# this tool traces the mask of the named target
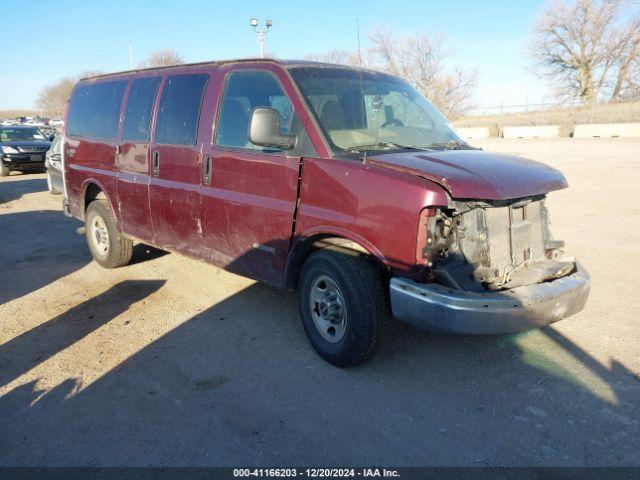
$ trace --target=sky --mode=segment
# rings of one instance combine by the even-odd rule
[[[477,106],[543,103],[548,100],[546,85],[532,74],[526,50],[534,23],[545,2],[532,0],[424,1],[405,0],[325,1],[244,0],[229,1],[207,0],[108,0],[0,0],[3,42],[0,72],[0,109],[35,108],[35,101],[41,88],[63,77],[97,70],[107,72],[130,69],[129,44],[133,49],[134,65],[154,50],[171,48],[182,54],[189,62],[258,56],[256,36],[249,25],[249,18],[272,19],[274,24],[268,34],[267,49],[279,58],[298,59],[310,53],[320,53],[334,49],[353,50],[357,48],[356,18],[360,25],[362,49],[367,49],[367,35],[377,28],[393,29],[398,35],[411,34],[443,35],[454,52],[448,65],[477,70],[478,84],[474,100]]]

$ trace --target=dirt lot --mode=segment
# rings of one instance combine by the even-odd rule
[[[133,265],[109,272],[92,263],[82,236],[75,233],[80,224],[61,215],[60,198],[48,195],[43,175],[14,175],[0,182],[0,465],[343,465],[640,465],[640,308],[636,297],[640,286],[640,141],[613,139],[560,139],[553,141],[486,141],[481,147],[525,155],[562,169],[572,188],[550,195],[552,229],[592,273],[592,294],[585,312],[543,330],[518,335],[494,337],[448,337],[429,334],[397,322],[392,337],[373,361],[356,369],[338,370],[319,359],[307,343],[297,312],[295,297],[176,254],[166,254],[138,244]]]

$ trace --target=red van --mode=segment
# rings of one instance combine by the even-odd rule
[[[85,221],[88,245],[94,259],[107,269],[128,264],[135,240],[200,259],[283,289],[298,290],[300,315],[311,344],[322,357],[336,366],[354,365],[368,359],[377,349],[388,314],[428,330],[469,334],[493,334],[523,331],[556,322],[583,309],[589,290],[589,276],[580,264],[562,251],[563,243],[551,239],[545,197],[549,192],[567,187],[565,177],[555,169],[529,160],[475,149],[463,142],[443,116],[406,81],[383,73],[310,62],[262,60],[238,60],[139,70],[82,79],[73,90],[67,114],[64,143],[65,212]]]

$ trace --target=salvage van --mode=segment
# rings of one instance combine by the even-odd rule
[[[65,213],[84,221],[88,247],[96,262],[109,269],[129,263],[134,240],[184,254],[283,289],[297,290],[301,320],[310,342],[319,355],[336,366],[354,365],[369,359],[379,347],[385,323],[392,317],[432,331],[466,334],[497,334],[519,332],[547,325],[581,311],[589,294],[589,276],[580,263],[563,251],[563,243],[552,238],[545,198],[551,192],[568,187],[564,175],[552,168],[523,158],[486,152],[466,144],[437,110],[405,80],[378,72],[312,62],[263,60],[237,60],[138,70],[82,79],[74,88],[67,111],[64,144]]]

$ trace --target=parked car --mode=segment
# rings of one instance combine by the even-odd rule
[[[495,334],[523,331],[556,322],[583,309],[589,292],[589,275],[579,263],[562,251],[562,242],[552,240],[545,201],[547,193],[568,187],[561,172],[531,160],[474,149],[458,137],[444,117],[406,81],[381,73],[315,63],[262,60],[209,63],[126,72],[81,80],[73,91],[65,124],[64,165],[66,187],[65,212],[85,221],[87,243],[94,260],[108,269],[129,263],[134,239],[201,259],[280,288],[298,290],[300,317],[312,347],[326,360],[337,366],[355,365],[369,358],[378,349],[388,310],[399,319],[430,330],[468,334]]]
[[[41,127],[45,125],[46,124],[42,121],[33,119],[28,119],[30,120],[26,120],[23,124],[26,126],[36,126]]]
[[[43,172],[44,168],[45,155],[51,144],[51,138],[48,138],[39,128],[26,126],[0,126],[0,148],[1,152],[0,161],[0,176],[8,176],[12,170],[27,171],[39,170]]]
[[[64,188],[62,172],[61,156],[62,136],[59,134],[54,136],[50,149],[46,152],[45,166],[47,174],[47,184],[48,190],[52,195],[57,195],[63,192]]]
[[[55,135],[59,134],[61,130],[53,126],[46,125],[44,126],[38,127],[41,132],[48,138],[52,139],[56,136]]]

